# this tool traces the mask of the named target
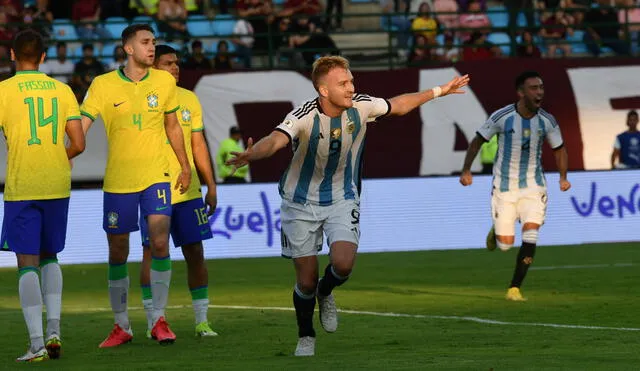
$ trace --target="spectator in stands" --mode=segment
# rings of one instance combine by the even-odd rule
[[[40,12],[36,6],[28,6],[23,9],[22,16],[22,23],[19,28],[22,30],[28,28],[33,29],[39,32],[45,40],[49,39],[52,32],[51,22],[52,18],[51,14],[47,12]]]
[[[165,41],[172,42],[176,36],[180,36],[186,43],[189,39],[190,35],[187,29],[186,25],[187,11],[182,0],[160,0],[158,4],[157,22],[159,31],[165,34]]]
[[[0,44],[5,45],[10,47],[15,34],[14,30],[7,24],[9,20],[6,12],[0,10]]]
[[[105,72],[104,67],[96,58],[94,55],[94,48],[93,44],[84,44],[82,48],[83,58],[75,65],[72,80],[72,87],[79,101],[82,101],[85,94],[93,79],[97,76]]]
[[[585,17],[585,24],[586,30],[583,40],[590,52],[596,56],[600,56],[602,45],[611,48],[616,54],[629,55],[629,46],[624,39],[624,33],[618,21],[618,15],[614,8],[610,6],[609,0],[598,0],[599,6],[596,8],[591,8],[587,13]]]
[[[533,36],[530,31],[524,31],[522,34],[522,38],[521,43],[517,46],[516,53],[516,57],[531,58],[541,58],[541,53],[540,49],[536,46],[534,41]]]
[[[291,17],[294,21],[298,18],[295,16],[304,16],[311,19],[314,24],[319,25],[321,22],[321,15],[322,8],[318,0],[286,0],[282,10],[278,14],[279,17]],[[330,25],[331,20],[327,18],[327,25]],[[331,2],[335,0],[327,0]],[[330,12],[328,8],[326,12]]]
[[[410,65],[423,65],[427,63],[432,60],[432,49],[431,47],[435,45],[430,42],[428,38],[421,34],[417,34],[414,39],[414,44],[411,52],[408,59]]]
[[[101,8],[98,0],[76,0],[73,6],[72,19],[76,24],[76,31],[79,38],[84,40],[97,39],[107,40],[113,38],[109,31],[100,23]]]
[[[428,3],[422,2],[419,8],[418,16],[413,20],[411,29],[417,37],[418,33],[419,34],[425,37],[428,44],[435,44],[435,38],[437,34],[438,30],[438,23],[432,16],[430,7]]]
[[[338,30],[342,30],[343,6],[343,0],[327,0],[326,17],[326,27],[327,31],[334,29]],[[336,11],[335,23],[333,23],[332,12],[334,7]]]
[[[458,0],[459,7],[460,11],[465,12],[469,10],[469,3],[474,0]],[[478,0],[481,6],[481,10],[484,12],[488,11],[487,10],[487,0]]]
[[[468,4],[467,12],[461,15],[460,18],[459,24],[461,28],[472,29],[467,31],[462,31],[460,36],[463,42],[468,42],[473,32],[478,32],[486,34],[491,30],[491,23],[486,13],[482,10],[481,3],[477,0],[471,0]]]
[[[114,50],[114,57],[113,55],[114,60],[110,63],[108,67],[109,71],[111,71],[122,68],[124,67],[127,60],[127,56],[125,51],[123,47],[119,44]]]
[[[214,69],[219,70],[229,70],[233,69],[233,65],[229,53],[229,48],[228,44],[226,40],[221,40],[218,44],[216,54],[213,60]]]
[[[129,13],[127,18],[132,18],[136,16],[144,15],[146,16],[155,17],[158,11],[159,0],[129,0]]]
[[[293,22],[290,30],[297,33],[289,37],[289,46],[299,50],[307,68],[311,67],[318,56],[334,54],[339,54],[339,50],[334,42],[326,32],[318,25],[314,23],[308,18],[299,18]]]
[[[236,35],[244,35],[233,39],[231,41],[236,46],[236,54],[243,64],[244,68],[251,68],[252,50],[255,40],[253,36],[254,32],[250,22],[241,18],[236,21],[233,32]]]
[[[411,26],[411,22],[407,16],[408,4],[406,1],[380,0],[380,4],[382,8],[382,17],[386,17],[383,21],[387,28],[395,31],[395,35],[397,42],[396,44],[398,49],[403,50],[406,57],[406,50],[408,47],[411,34],[410,32]]]
[[[248,19],[254,31],[255,37],[253,51],[262,52],[268,50],[268,31],[269,25],[275,21],[275,14],[270,0],[238,0],[237,7],[237,12],[239,17]]]
[[[199,3],[203,3],[203,0],[181,0],[183,3],[188,15],[195,15],[202,14],[202,13],[199,8]]]
[[[581,26],[584,20],[585,14],[592,6],[593,0],[564,0],[564,9],[573,9],[568,11],[574,19],[574,26]]]
[[[633,110],[627,114],[627,124],[628,130],[618,135],[615,140],[613,152],[611,156],[611,166],[613,169],[618,168],[640,168],[640,133],[637,128],[638,124],[638,115],[637,111]],[[618,161],[618,165],[616,167],[616,161]]]
[[[240,142],[242,138],[242,131],[236,126],[230,128],[230,137],[221,142],[216,156],[217,174],[222,179],[224,184],[246,183],[246,177],[249,171],[249,166],[240,167],[236,171],[234,166],[229,166],[225,164],[226,160],[232,157],[232,152],[243,152],[244,149]]]
[[[445,31],[444,36],[444,43],[441,47],[436,49],[435,52],[438,60],[445,62],[449,62],[456,63],[460,58],[460,49],[457,45],[458,41],[455,37],[453,31]]]
[[[17,22],[21,20],[22,8],[22,2],[19,0],[0,0],[0,7],[4,13],[6,13],[9,22]]]
[[[493,167],[496,156],[498,149],[498,135],[494,135],[490,141],[484,143],[481,147],[480,151],[480,155],[482,167],[482,174],[493,174]]]
[[[564,57],[568,57],[571,52],[571,45],[567,43],[563,43],[566,39],[567,35],[573,35],[572,23],[573,19],[572,17],[566,17],[566,15],[562,9],[556,9],[556,10],[545,16],[543,22],[543,27],[540,32],[540,34],[548,48],[547,55],[548,58],[554,58],[557,54],[557,49],[562,50]]]
[[[455,29],[459,28],[459,22],[460,18],[458,14],[459,8],[458,3],[454,0],[434,0],[433,4],[436,15],[436,18],[438,22],[445,30],[450,29]],[[443,13],[449,13],[447,14],[441,14]]]
[[[628,27],[629,34],[629,38],[631,42],[632,50],[636,50],[640,44],[640,7],[635,5],[633,0],[623,0],[622,4],[627,8],[619,10],[618,15],[618,19],[620,24]]]
[[[206,57],[203,51],[203,43],[199,40],[194,40],[191,44],[191,54],[187,56],[183,65],[184,69],[195,70],[210,70],[212,67],[211,61]],[[219,42],[225,42],[224,41]]]
[[[11,77],[14,75],[14,65],[11,60],[10,57],[9,47],[4,45],[0,45],[0,82]]]
[[[64,83],[68,83],[70,77],[74,71],[75,66],[67,57],[67,46],[65,42],[58,42],[56,45],[56,58],[48,58],[44,63],[40,65],[40,71]]]
[[[524,13],[526,21],[526,29],[532,32],[536,29],[535,18],[535,13],[534,0],[505,0],[504,3],[508,13],[508,32],[513,42],[515,42],[516,36],[521,33],[518,27],[517,20],[520,12]]]
[[[466,44],[463,50],[463,61],[487,60],[501,56],[500,48],[492,44],[487,41],[487,35],[484,33],[476,31],[471,36],[469,40]]]

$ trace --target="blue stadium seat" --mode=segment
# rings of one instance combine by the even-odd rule
[[[53,59],[57,58],[57,49],[55,45],[53,45],[49,47],[46,52],[47,56],[47,59]]]
[[[69,19],[57,19],[53,21],[52,29],[53,27],[53,32],[52,39],[60,41],[73,40],[77,40],[78,36],[76,32],[75,27],[71,24]]]
[[[118,38],[121,36],[122,32],[129,24],[124,17],[109,17],[104,23],[105,28],[109,31],[114,38]]]
[[[583,41],[584,33],[584,31],[580,30],[575,30],[572,36],[567,36],[567,40],[573,42],[572,45],[572,52],[575,53],[587,53],[588,51]]]
[[[202,37],[211,36],[213,33],[211,22],[207,18],[199,19],[193,19],[192,20],[193,16],[188,19],[186,24],[188,32],[195,37]]]
[[[487,15],[493,27],[507,27],[509,18],[505,6],[489,6],[488,9]]]
[[[386,31],[397,31],[399,27],[389,24],[390,20],[390,17],[383,15],[382,14],[380,21],[381,28]]]
[[[511,40],[508,34],[500,32],[495,32],[497,33],[492,33],[488,35],[487,41],[491,43],[496,44],[496,46],[499,46],[502,51],[503,55],[510,55],[510,44]]]
[[[100,51],[100,55],[104,58],[109,58],[113,59],[115,49],[118,44],[111,43],[107,43],[102,46],[102,50]]]
[[[236,21],[232,15],[224,14],[220,14],[215,17],[212,24],[212,30],[214,35],[229,35],[233,34],[233,30],[235,26]]]

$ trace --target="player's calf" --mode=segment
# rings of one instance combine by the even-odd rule
[[[518,254],[516,266],[510,287],[520,287],[527,273],[530,266],[533,262],[538,236],[538,229],[527,229],[523,231],[522,236],[523,243]]]

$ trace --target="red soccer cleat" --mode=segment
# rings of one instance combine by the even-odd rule
[[[101,348],[106,348],[119,346],[123,344],[131,342],[133,338],[131,333],[124,330],[117,324],[115,324],[113,329],[109,335],[99,346]]]
[[[152,329],[151,333],[152,337],[156,339],[161,345],[166,345],[175,343],[176,335],[170,330],[169,326],[164,317],[160,317]]]

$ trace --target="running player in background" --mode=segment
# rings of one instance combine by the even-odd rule
[[[506,295],[506,300],[519,301],[525,300],[520,291],[521,285],[534,258],[539,230],[546,217],[547,197],[547,188],[542,166],[542,147],[545,137],[553,150],[560,177],[559,184],[561,191],[566,191],[572,186],[567,179],[568,155],[563,143],[560,127],[553,116],[541,108],[544,92],[543,82],[538,72],[528,71],[518,76],[515,83],[519,100],[493,113],[483,126],[479,129],[467,152],[459,182],[464,186],[472,185],[471,166],[482,144],[490,140],[494,135],[498,135],[498,153],[493,169],[493,183],[491,207],[492,211],[493,225],[487,237],[487,248],[492,251],[497,247],[504,251],[509,250],[515,243],[515,224],[518,219],[522,225],[522,246],[519,251],[513,277]]]
[[[179,109],[175,79],[167,72],[149,68],[153,65],[155,52],[155,39],[152,28],[144,23],[127,27],[122,33],[122,42],[128,57],[126,67],[97,77],[93,81],[81,107],[82,123],[85,134],[98,115],[102,115],[108,141],[108,155],[104,184],[103,227],[106,232],[109,246],[109,296],[116,323],[109,335],[99,347],[113,347],[131,341],[133,336],[127,310],[129,279],[127,264],[130,232],[138,230],[138,208],[148,224],[152,256],[151,271],[151,288],[153,299],[153,336],[162,344],[174,342],[175,336],[164,319],[171,277],[171,262],[169,252],[169,233],[171,209],[171,189],[168,157],[159,155],[166,152],[167,137],[181,167],[175,187],[182,193],[188,192],[191,177],[191,168],[185,149],[182,131],[175,112]]]
[[[360,209],[361,162],[367,123],[386,115],[403,115],[439,96],[462,93],[469,80],[468,76],[456,77],[447,84],[425,91],[398,96],[388,100],[355,93],[353,77],[347,59],[340,57],[321,57],[313,64],[312,81],[319,96],[294,109],[272,133],[255,144],[249,138],[246,150],[226,162],[239,168],[251,162],[272,156],[275,152],[292,142],[294,154],[290,166],[280,180],[279,191],[283,199],[281,209],[282,233],[282,256],[293,259],[296,275],[293,299],[297,318],[299,339],[295,352],[295,356],[311,356],[315,354],[315,331],[313,327],[313,315],[317,296],[322,327],[328,332],[335,332],[338,324],[336,305],[332,293],[334,288],[346,282],[353,268],[360,235],[359,223]],[[319,280],[317,253],[322,249],[323,231],[330,249],[330,264],[326,266],[323,277]]]
[[[6,138],[8,150],[7,171],[4,198],[4,215],[0,248],[16,253],[19,275],[19,298],[30,339],[30,347],[24,355],[18,358],[18,362],[32,362],[59,357],[62,344],[60,334],[61,304],[63,279],[57,256],[65,247],[71,180],[71,169],[69,160],[84,151],[85,141],[80,121],[80,114],[77,101],[69,86],[38,71],[39,66],[45,58],[45,45],[39,32],[28,29],[17,34],[14,40],[10,56],[15,62],[17,75],[0,83],[0,126]],[[47,311],[46,344],[44,339],[42,318],[43,300]],[[65,147],[65,132],[69,139],[69,145]]]
[[[208,323],[207,316],[209,302],[208,285],[208,273],[203,251],[202,241],[213,238],[208,218],[215,211],[217,203],[216,185],[209,153],[203,132],[202,109],[197,96],[191,91],[178,87],[177,91],[180,108],[177,115],[183,131],[185,147],[191,168],[191,184],[188,192],[182,194],[174,190],[171,195],[172,208],[171,223],[171,234],[175,246],[180,246],[187,265],[188,277],[188,286],[190,290],[195,318],[195,332],[197,336],[217,336]],[[143,249],[143,258],[140,275],[143,305],[147,316],[148,324],[147,337],[151,337],[153,305],[150,284],[150,270],[152,261],[147,228],[144,220],[140,220]],[[168,45],[158,45],[155,49],[155,57],[154,68],[169,72],[177,82],[179,78],[178,56],[175,50]],[[180,174],[180,165],[169,146],[165,146],[170,165],[170,174]],[[203,203],[199,173],[207,186],[207,193]]]

